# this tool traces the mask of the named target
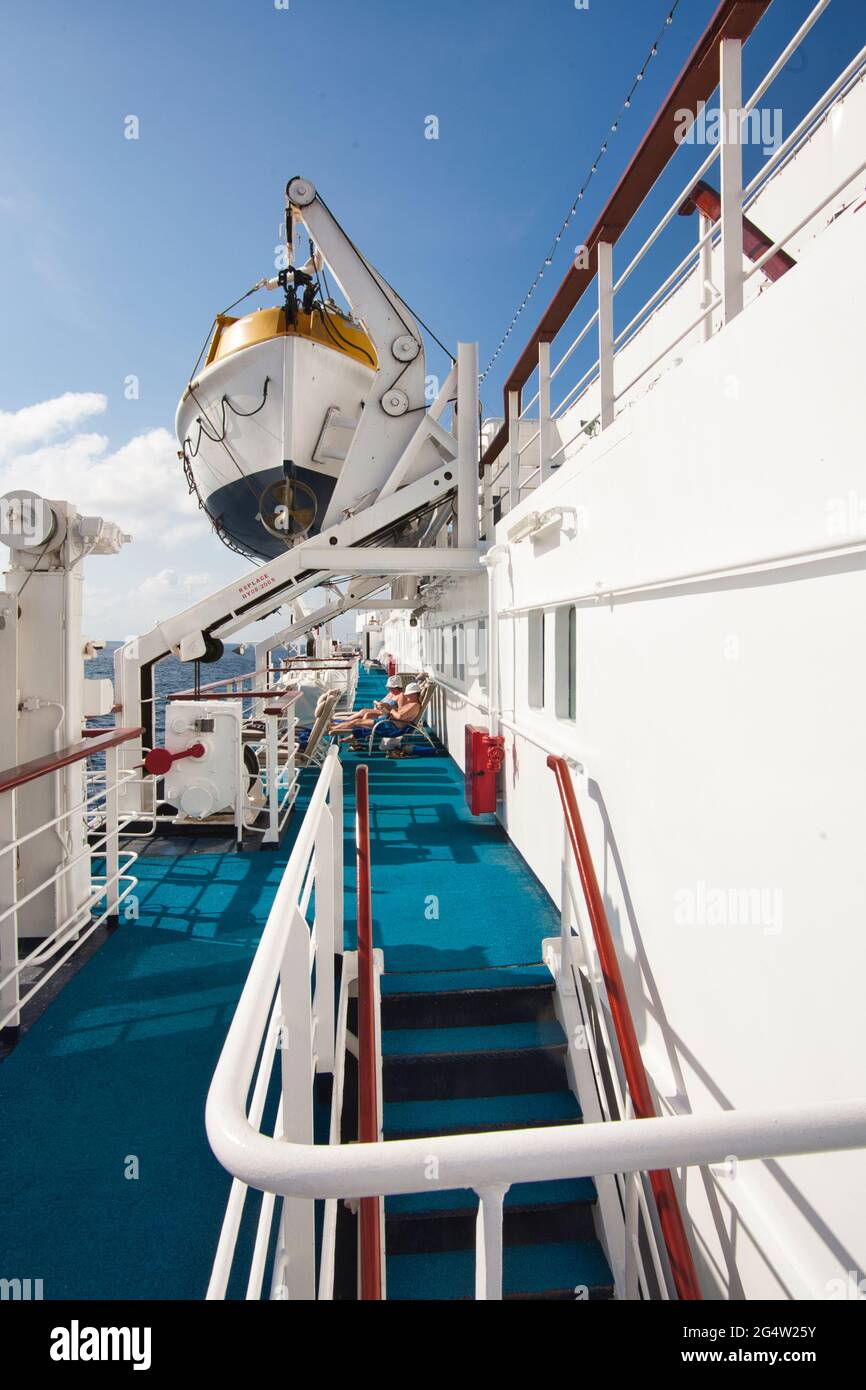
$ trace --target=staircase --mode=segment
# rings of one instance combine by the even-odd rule
[[[544,965],[431,974],[385,974],[382,979],[382,1017],[384,1140],[580,1123],[582,1114],[568,1083],[565,1066],[566,1038],[553,1012],[553,982]],[[503,1296],[508,1299],[610,1299],[613,1293],[611,1272],[594,1230],[595,1186],[590,1179],[513,1185],[505,1197],[504,1212]],[[474,1298],[476,1194],[470,1190],[437,1191],[386,1198],[386,1295],[393,1300],[453,1300]]]

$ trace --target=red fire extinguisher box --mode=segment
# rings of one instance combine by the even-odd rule
[[[496,812],[496,779],[504,761],[504,739],[498,735],[492,735],[483,727],[467,725],[465,729],[465,794],[467,805],[473,815]]]

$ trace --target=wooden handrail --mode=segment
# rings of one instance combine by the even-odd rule
[[[295,668],[304,669],[316,669],[320,667],[327,669],[350,669],[355,663],[353,659],[340,657],[326,657],[318,658],[298,657],[296,658],[288,658],[283,666],[269,668],[272,672],[283,673],[287,670],[291,670]]]
[[[270,668],[264,666],[250,671],[242,672],[235,676],[228,677],[199,686],[198,695],[208,692],[216,691],[225,686],[265,674]],[[167,692],[159,697],[168,700],[175,699],[181,697],[197,698],[195,688],[191,687],[175,692]]]
[[[625,987],[568,766],[564,758],[550,754],[546,762],[555,774],[568,832],[583,890],[603,977],[626,1080],[636,1119],[656,1118],[656,1112],[633,1021]],[[690,1301],[702,1300],[702,1295],[671,1175],[668,1170],[655,1170],[648,1174],[679,1299]]]
[[[78,742],[52,753],[19,765],[0,773],[0,793],[14,790],[23,785],[97,754],[111,749],[140,736],[145,731],[140,728],[111,729],[105,732],[103,737],[87,737]]]
[[[202,699],[206,702],[220,700],[253,699],[276,697],[298,699],[300,695],[299,691],[276,688],[240,691],[238,692],[228,692],[212,691],[203,696],[185,692],[173,693],[169,698],[175,701],[195,701]]]
[[[359,1094],[358,1138],[360,1143],[379,1142],[379,1133],[375,1019],[375,998],[372,931],[368,772],[367,764],[357,765],[355,778],[356,820],[358,987],[358,1048]],[[360,1200],[360,1296],[362,1301],[379,1301],[382,1297],[380,1197],[369,1197]]]
[[[509,393],[522,390],[538,363],[538,345],[554,341],[597,274],[598,243],[615,243],[636,213],[677,149],[678,111],[697,111],[699,102],[708,101],[719,82],[719,45],[723,39],[747,40],[773,0],[723,0],[697,43],[615,189],[585,240],[587,257],[570,267],[504,386],[504,423],[485,451],[479,466],[479,474],[499,456],[509,440]]]

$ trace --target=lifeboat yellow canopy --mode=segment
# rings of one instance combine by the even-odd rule
[[[377,354],[372,341],[361,326],[332,307],[326,306],[306,313],[299,310],[295,324],[287,324],[283,307],[262,308],[237,319],[223,314],[217,317],[215,330],[210,344],[206,366],[244,349],[280,336],[293,336],[305,339],[342,354],[374,370],[378,367]]]

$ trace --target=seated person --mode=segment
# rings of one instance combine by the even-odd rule
[[[392,676],[387,679],[387,694],[382,700],[374,701],[371,708],[355,711],[350,715],[340,715],[331,726],[333,732],[344,732],[356,727],[365,726],[391,712],[395,707],[402,692],[402,684],[398,676]]]
[[[389,709],[359,710],[348,719],[342,720],[332,725],[332,732],[336,734],[349,733],[356,729],[370,729],[387,715],[388,723],[382,727],[382,732],[392,736],[397,736],[416,723],[421,711],[420,688],[416,682],[411,682],[401,691],[395,691],[396,697],[393,706]],[[399,685],[398,677],[391,677],[388,682],[394,681]]]

